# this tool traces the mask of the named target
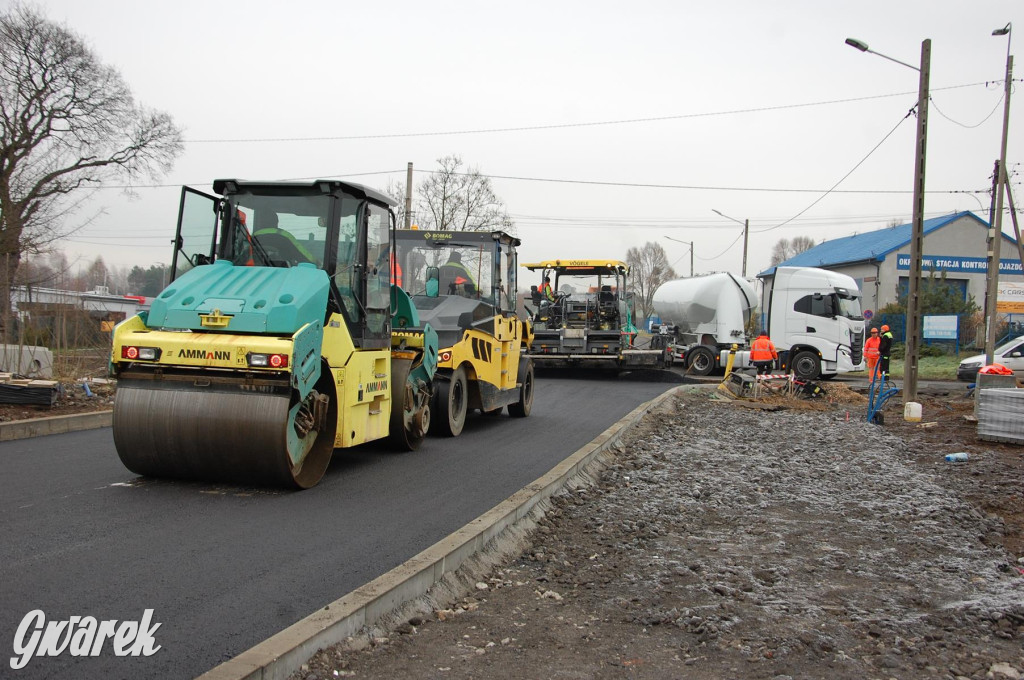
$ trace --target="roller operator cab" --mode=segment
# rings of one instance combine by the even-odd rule
[[[663,367],[671,364],[671,357],[665,348],[637,348],[635,341],[638,332],[632,321],[633,309],[632,296],[628,288],[629,266],[624,262],[613,260],[551,260],[522,265],[540,275],[539,283],[530,286],[535,336],[531,354],[538,365],[561,367],[584,366],[619,370],[647,367]]]
[[[436,334],[420,321],[406,293],[391,287],[389,269],[394,221],[390,198],[362,186],[338,181],[287,183],[217,180],[212,196],[187,187],[182,191],[170,284],[155,298],[149,310],[125,321],[115,328],[111,361],[118,383],[113,416],[114,443],[125,466],[141,475],[305,488],[315,485],[325,472],[334,450],[386,438],[398,449],[417,448],[429,424],[429,404],[437,355]]]
[[[863,351],[865,322],[861,308],[861,295],[855,280],[847,275],[823,269],[802,267],[777,267],[768,296],[768,332],[780,353],[786,352],[788,369],[801,379],[829,378],[841,373],[863,370]]]
[[[485,414],[496,415],[505,407],[513,417],[527,417],[532,409],[534,382],[533,364],[527,352],[533,338],[530,323],[519,318],[516,313],[518,239],[503,232],[422,230],[412,229],[396,231],[396,258],[393,268],[393,282],[411,295],[421,319],[435,330],[439,339],[439,360],[434,382],[434,396],[431,411],[431,431],[444,436],[456,436],[462,432],[469,409],[478,409]]]

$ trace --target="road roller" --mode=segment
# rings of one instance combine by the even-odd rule
[[[423,322],[410,296],[390,281],[395,223],[392,198],[369,188],[333,179],[303,183],[231,180],[215,180],[212,195],[186,186],[182,190],[169,283],[145,311],[120,323],[114,330],[110,367],[118,382],[112,419],[116,451],[127,469],[145,476],[292,488],[310,488],[321,480],[336,448],[349,448],[379,439],[398,451],[418,449],[429,427],[433,380],[438,358],[437,334]]]
[[[517,249],[520,239],[500,231],[462,231],[403,229],[396,232],[396,258],[394,282],[411,295],[420,316],[439,335],[438,369],[434,378],[431,432],[443,436],[457,436],[462,432],[469,411],[475,408],[488,415],[498,415],[504,407],[512,417],[527,417],[532,409],[534,382],[533,363],[527,353],[534,336],[530,324],[517,316]]]

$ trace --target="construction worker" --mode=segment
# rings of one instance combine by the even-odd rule
[[[893,336],[888,325],[882,325],[880,329],[881,332],[879,346],[879,352],[880,356],[878,368],[880,374],[885,375],[889,374],[890,364],[890,356],[893,340]]]
[[[441,291],[446,291],[450,294],[471,297],[476,294],[476,286],[469,271],[461,262],[461,254],[457,251],[452,251],[447,262],[439,268],[439,283]]]
[[[550,276],[545,276],[543,280],[543,284],[541,290],[543,297],[549,302],[555,302],[555,297],[551,283]]]
[[[311,254],[301,242],[297,240],[291,232],[280,228],[277,213],[260,211],[256,214],[255,227],[253,235],[274,260],[283,260],[291,264],[296,264],[301,262],[318,263],[318,259]]]
[[[752,342],[750,356],[751,362],[757,369],[758,374],[767,374],[771,372],[778,357],[776,349],[766,332],[762,330],[759,336]]]
[[[871,327],[869,336],[865,341],[863,351],[864,356],[867,362],[869,380],[874,379],[875,368],[879,361],[880,355],[879,347],[880,345],[880,338],[878,328]]]

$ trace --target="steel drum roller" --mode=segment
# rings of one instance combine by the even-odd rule
[[[333,450],[333,432],[323,433],[299,466],[293,466],[288,453],[288,430],[293,428],[289,394],[280,392],[243,391],[238,385],[213,385],[198,387],[191,382],[142,380],[132,380],[119,383],[114,409],[113,430],[115,446],[122,462],[130,470],[140,475],[267,486],[310,487],[323,476]],[[304,441],[292,433],[292,445],[308,445],[318,434],[314,429]]]

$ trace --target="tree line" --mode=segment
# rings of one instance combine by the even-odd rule
[[[58,250],[28,257],[19,265],[13,285],[31,288],[47,288],[59,290],[81,292],[104,291],[112,295],[135,295],[154,297],[168,284],[169,266],[157,263],[145,267],[137,265],[129,267],[107,266],[102,257],[98,256],[86,266],[75,266],[70,264],[65,254]]]

